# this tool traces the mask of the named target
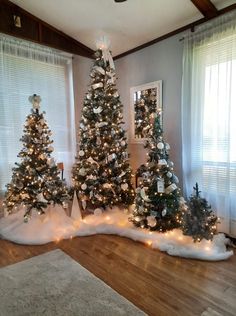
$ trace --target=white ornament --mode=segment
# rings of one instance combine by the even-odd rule
[[[167,213],[167,211],[165,207],[162,211],[162,216],[164,217]]]
[[[104,87],[103,86],[103,83],[101,82],[98,83],[94,84],[93,83],[92,87],[94,90],[100,88]]]
[[[121,186],[122,191],[123,190],[127,190],[128,188],[128,184],[126,183],[122,183]]]
[[[112,184],[106,183],[104,185],[103,183],[103,188],[105,188],[110,189],[112,186]]]
[[[167,175],[167,177],[171,178],[172,177],[172,173],[168,171],[166,175]]]
[[[94,66],[93,69],[94,70],[97,72],[101,73],[103,76],[105,74],[105,70],[101,67],[97,66]]]
[[[100,208],[96,208],[94,211],[94,215],[96,216],[100,216],[102,214],[102,210]]]
[[[72,206],[71,217],[75,220],[81,220],[82,218],[81,210],[79,205],[76,193],[76,191],[74,191],[73,203]]]
[[[164,144],[161,142],[160,141],[157,145],[157,148],[161,150],[164,148]]]
[[[37,200],[40,202],[47,203],[48,202],[44,197],[42,193],[39,193],[37,196]]]
[[[86,179],[91,180],[96,180],[97,178],[97,177],[91,174],[92,175],[88,175],[86,178]]]
[[[98,128],[101,127],[108,125],[108,123],[106,122],[98,122],[100,123],[96,123],[95,126],[96,127]]]
[[[141,217],[137,216],[135,216],[134,219],[136,222],[139,222],[143,219]]]
[[[123,139],[120,144],[122,144],[120,145],[124,147],[126,144],[126,143]]]
[[[81,156],[81,157],[85,155],[85,152],[82,150],[79,151],[79,156]]]
[[[51,167],[55,166],[55,162],[54,158],[48,158],[47,161],[47,165],[48,163],[49,167]]]
[[[156,221],[155,217],[153,216],[147,216],[147,218],[148,226],[153,227],[155,227],[157,222]]]
[[[86,175],[86,169],[85,168],[81,168],[79,171],[79,175],[84,176]]]
[[[143,200],[147,202],[150,202],[151,201],[146,194],[145,189],[146,189],[148,188],[143,188],[140,190],[140,194]]]
[[[160,193],[164,193],[165,191],[164,181],[165,180],[161,179],[157,181],[157,192]]]
[[[97,107],[99,108],[94,108],[93,111],[95,114],[98,114],[102,112],[103,110],[101,106]]]
[[[167,143],[165,143],[165,146],[166,150],[170,150],[170,145]]]
[[[49,146],[48,149],[51,153],[54,149],[54,147],[53,146]]]
[[[86,204],[87,206],[86,200],[82,200],[82,206],[85,211],[86,208]]]
[[[86,182],[85,184],[84,182],[81,186],[82,191],[83,190],[86,190],[87,188]]]
[[[90,157],[86,160],[92,164],[95,164],[99,166],[99,164],[91,157]]]
[[[173,167],[174,165],[175,164],[171,161],[168,162],[170,167]]]
[[[167,161],[165,159],[161,159],[159,160],[158,161],[158,165],[163,166],[167,165]]]
[[[177,187],[175,183],[172,183],[172,184],[168,186],[165,190],[165,193],[168,194],[172,192],[177,189]]]

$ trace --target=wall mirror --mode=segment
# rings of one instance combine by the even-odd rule
[[[143,143],[147,137],[147,133],[150,127],[150,121],[154,113],[156,113],[158,108],[162,108],[162,81],[161,80],[152,82],[142,85],[130,88],[130,98],[131,120],[132,124],[131,129],[131,143]],[[162,116],[161,118],[161,125],[162,123]]]

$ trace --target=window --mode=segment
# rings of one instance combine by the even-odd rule
[[[41,105],[41,110],[46,112],[45,118],[53,134],[52,136],[54,151],[52,155],[59,162],[63,162],[65,166],[65,175],[69,181],[70,169],[74,155],[74,123],[72,89],[72,79],[71,57],[41,46],[1,35],[0,38],[0,190],[4,192],[6,184],[11,180],[11,170],[17,160],[18,161],[17,155],[23,145],[19,140],[23,132],[23,126],[27,115],[30,113],[31,105],[28,100],[29,96],[35,93],[41,96],[42,100]]]
[[[203,195],[207,198],[221,220],[220,230],[236,235],[236,120],[236,12],[215,19],[207,25],[203,25],[185,40],[183,63],[182,106],[182,129],[183,151],[183,176],[186,195],[190,195],[191,189],[195,182],[199,182]]]

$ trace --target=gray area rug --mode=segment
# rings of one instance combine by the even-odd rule
[[[70,316],[88,315],[105,316],[127,315],[132,316],[147,315],[139,309],[75,261],[70,257],[60,250],[55,250],[45,254],[31,258],[22,262],[5,267],[0,269],[0,316],[33,316],[38,315],[53,316],[57,315]]]

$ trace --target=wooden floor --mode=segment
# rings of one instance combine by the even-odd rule
[[[217,262],[208,262],[172,257],[157,250],[153,250],[142,244],[122,237],[107,235],[95,235],[97,236],[81,237],[40,246],[26,246],[14,244],[4,240],[0,240],[0,267],[15,263],[40,254],[59,248],[69,255],[94,274],[149,315],[166,316],[179,315],[184,316],[199,315],[209,307],[225,316],[229,315],[236,316],[236,254],[227,261]]]

